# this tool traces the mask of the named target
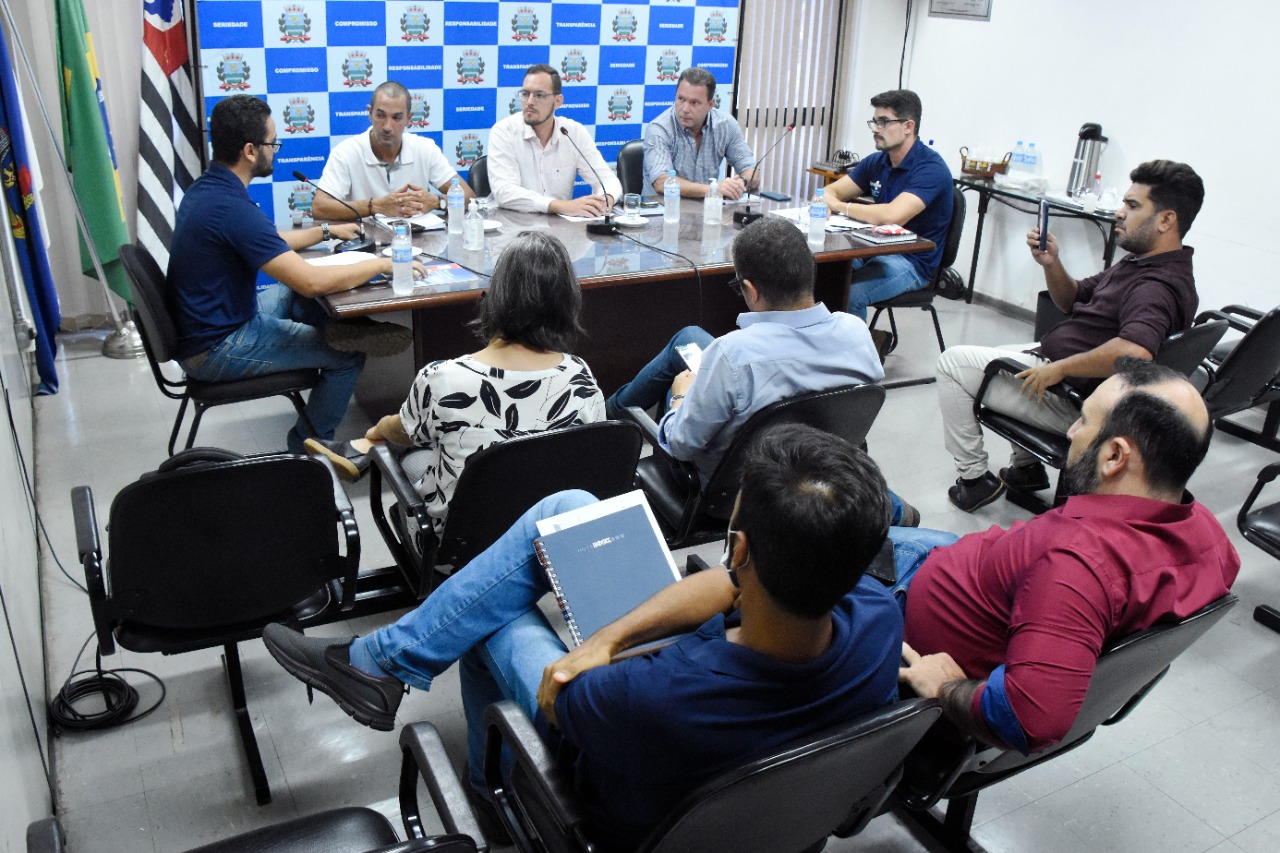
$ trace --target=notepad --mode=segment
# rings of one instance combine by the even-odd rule
[[[539,536],[534,543],[537,558],[546,572],[575,645],[580,644],[600,628],[616,620],[665,587],[681,579],[644,494],[638,490],[537,522]]]

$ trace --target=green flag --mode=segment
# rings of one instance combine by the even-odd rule
[[[129,241],[119,178],[102,93],[101,81],[91,35],[88,30],[81,0],[57,0],[58,57],[62,75],[61,101],[65,152],[75,191],[83,208],[88,227],[112,290],[130,302],[131,290],[118,258],[119,246]],[[95,278],[93,265],[84,242],[84,235],[80,234],[82,270]]]

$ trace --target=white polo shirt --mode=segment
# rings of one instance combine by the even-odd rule
[[[400,152],[396,161],[385,165],[373,152],[369,133],[365,132],[345,140],[332,150],[318,184],[324,190],[345,200],[382,197],[409,184],[425,189],[434,189],[447,184],[457,173],[433,140],[407,132],[402,135]]]
[[[615,203],[621,195],[621,185],[614,171],[605,161],[584,126],[571,119],[553,116],[554,127],[551,138],[544,148],[531,127],[525,124],[522,113],[516,113],[496,123],[490,132],[487,168],[492,197],[500,207],[523,212],[547,212],[552,200],[571,200],[576,175],[580,175],[591,186],[593,194],[607,193]],[[566,129],[585,157],[580,155],[561,133],[561,127]],[[592,168],[601,180],[596,179]]]

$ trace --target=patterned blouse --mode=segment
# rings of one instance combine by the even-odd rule
[[[528,371],[505,370],[484,364],[469,355],[430,363],[419,372],[400,413],[404,429],[415,445],[431,452],[425,475],[416,487],[425,500],[437,534],[442,530],[455,486],[470,455],[494,443],[542,431],[604,420],[604,398],[590,369],[582,359],[566,354],[559,365],[548,369]]]

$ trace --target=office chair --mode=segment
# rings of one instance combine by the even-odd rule
[[[970,852],[970,833],[978,795],[983,789],[1076,748],[1091,738],[1098,726],[1116,724],[1127,716],[1167,672],[1172,661],[1225,616],[1238,599],[1228,594],[1180,621],[1159,624],[1108,645],[1099,658],[1082,706],[1072,727],[1059,743],[1031,755],[989,747],[962,736],[952,727],[944,734],[936,731],[925,737],[904,763],[904,776],[896,791],[897,801],[906,808],[894,808],[896,814],[923,829],[950,851]],[[927,811],[942,799],[949,800],[943,821]]]
[[[400,784],[401,812],[408,840],[401,842],[389,820],[379,812],[363,807],[342,807],[267,826],[188,851],[192,853],[421,853],[426,850],[435,853],[484,853],[490,849],[479,828],[460,782],[452,772],[440,772],[450,764],[439,735],[428,723],[403,728],[400,738],[402,757]],[[67,853],[66,838],[56,818],[48,818],[32,823],[27,830],[27,853]],[[417,783],[423,777],[447,835],[427,836],[422,826],[417,803]],[[430,761],[431,776],[423,771]]]
[[[418,598],[426,597],[440,580],[437,567],[460,568],[493,543],[536,502],[552,494],[569,489],[583,489],[602,499],[631,491],[642,443],[641,431],[633,425],[611,420],[522,436],[494,444],[469,457],[450,501],[444,532],[437,539],[424,500],[387,447],[378,445],[372,449],[370,504],[375,522],[405,579]],[[389,485],[397,505],[384,509],[382,486]]]
[[[104,560],[91,491],[86,485],[71,490],[80,563],[84,568],[97,641],[103,655],[113,654],[116,644],[135,652],[176,654],[221,646],[237,725],[259,805],[269,803],[271,795],[246,703],[237,643],[259,637],[264,626],[279,621],[298,628],[353,607],[360,549],[354,511],[327,460],[281,454],[246,458],[207,447],[182,452],[120,491],[110,505],[107,553]],[[339,528],[343,535],[343,550],[339,550]]]
[[[1043,464],[1061,471],[1066,465],[1070,442],[1065,434],[1044,430],[993,409],[983,403],[992,378],[1002,373],[1015,375],[1026,368],[1017,360],[1001,358],[987,364],[983,381],[974,400],[975,415],[982,426],[1035,456]],[[1154,361],[1188,376],[1196,371],[1227,330],[1227,323],[1222,320],[1207,320],[1166,338]],[[1006,491],[1006,499],[1018,506],[1037,514],[1047,511],[1052,506],[1033,494],[1009,487]],[[1073,388],[1063,383],[1048,388],[1049,392],[1069,401],[1078,409],[1083,405],[1083,397]],[[1060,474],[1054,498],[1054,505],[1064,498],[1065,484]]]
[[[896,348],[900,340],[893,309],[917,307],[930,313],[941,353],[946,349],[937,313],[933,301],[938,292],[941,279],[948,268],[954,264],[957,256],[966,214],[966,200],[959,188],[953,187],[953,211],[943,248],[941,260],[930,281],[921,289],[905,292],[884,301],[871,304],[875,311],[868,326],[873,329],[882,312],[887,310],[890,323],[891,337],[885,353],[890,353]],[[905,380],[885,384],[886,388],[906,387],[936,382],[936,375],[921,379]]]
[[[616,163],[618,177],[624,194],[634,193],[644,195],[643,154],[643,139],[627,141],[619,150]]]
[[[1280,453],[1280,334],[1280,307],[1265,313],[1239,305],[1228,305],[1222,309],[1202,313],[1196,320],[1211,318],[1227,322],[1233,330],[1243,332],[1243,337],[1225,343],[1213,351],[1203,368],[1205,376],[1202,394],[1218,429],[1226,433]],[[1263,405],[1267,407],[1262,429],[1254,429],[1226,417]]]
[[[1265,486],[1273,481],[1280,472],[1280,461],[1264,467],[1259,473],[1249,495],[1237,514],[1237,527],[1245,539],[1276,559],[1280,559],[1280,502],[1254,509],[1254,505]],[[1253,614],[1255,620],[1274,631],[1280,632],[1280,610],[1271,605],[1261,604],[1256,607]]]
[[[485,198],[492,194],[487,173],[487,154],[474,161],[468,169],[467,178],[468,185],[478,198]]]
[[[799,423],[809,425],[844,439],[854,446],[861,446],[884,401],[885,390],[879,385],[866,384],[803,394],[771,404],[752,415],[739,429],[707,484],[701,484],[697,469],[690,463],[675,460],[659,443],[656,423],[642,409],[631,407],[625,410],[626,417],[641,427],[653,453],[639,462],[636,481],[648,498],[670,547],[676,549],[724,538],[741,480],[741,468],[747,453],[758,435],[770,427],[786,423]]]
[[[245,379],[211,382],[186,377],[180,381],[169,380],[160,365],[173,360],[177,342],[177,330],[164,298],[165,278],[148,252],[135,245],[125,245],[120,247],[120,258],[131,284],[143,344],[157,387],[167,397],[181,401],[168,444],[168,453],[172,457],[188,403],[194,403],[195,413],[185,446],[189,450],[193,445],[200,422],[206,410],[218,406],[276,396],[287,397],[312,434],[316,432],[306,413],[301,393],[314,387],[321,377],[317,369],[295,369]]]
[[[832,833],[847,838],[860,832],[878,811],[900,778],[902,761],[942,713],[936,700],[913,699],[871,713],[838,727],[803,738],[770,754],[754,757],[698,787],[636,849],[645,853],[696,851],[703,853],[780,853],[819,850]],[[518,705],[505,700],[486,709],[485,778],[493,802],[517,850],[562,853],[600,849],[574,788]],[[508,777],[504,778],[500,760],[505,745],[516,761]]]

